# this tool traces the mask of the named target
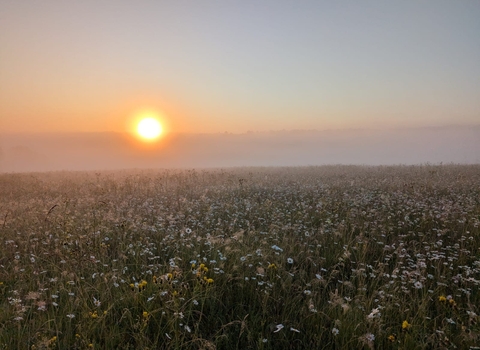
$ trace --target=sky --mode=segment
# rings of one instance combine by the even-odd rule
[[[186,133],[190,134],[264,132],[271,130],[330,130],[411,128],[479,125],[480,118],[480,1],[290,1],[278,0],[250,1],[19,1],[3,0],[0,4],[0,134],[130,132],[133,118],[143,111],[155,111],[159,115],[166,133]]]

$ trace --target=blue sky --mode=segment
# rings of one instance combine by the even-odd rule
[[[130,114],[139,109],[148,107],[162,111],[172,132],[244,132],[248,130],[373,128],[407,127],[458,124],[479,124],[480,118],[480,1],[404,1],[400,2],[358,1],[331,2],[323,1],[228,1],[131,1],[31,2],[3,1],[0,7],[0,40],[2,56],[0,63],[0,128],[8,132],[57,131],[123,131]]]

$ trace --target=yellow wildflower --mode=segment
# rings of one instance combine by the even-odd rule
[[[395,336],[393,335],[389,335],[388,338],[389,341],[394,342],[395,340]]]
[[[411,327],[411,323],[410,325],[409,322],[406,320],[404,320],[402,324],[402,329],[406,330],[407,329]]]
[[[148,319],[149,315],[150,314],[146,311],[144,311],[142,315],[144,319]]]
[[[139,290],[140,291],[141,291],[145,289],[148,283],[146,282],[148,281],[143,280],[138,284]]]
[[[277,266],[273,263],[272,263],[268,265],[268,269],[277,269]]]
[[[54,343],[57,339],[57,336],[53,336],[49,341],[49,345],[50,344]]]
[[[211,278],[209,278],[205,281],[209,284],[211,284],[215,281]]]
[[[444,295],[440,295],[442,296],[439,296],[439,301],[442,302],[446,302],[447,299],[446,298]]]

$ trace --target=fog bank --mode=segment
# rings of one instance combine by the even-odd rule
[[[127,134],[111,133],[39,134],[0,134],[0,172],[50,171],[55,170],[101,170],[139,168],[196,168],[246,166],[291,166],[337,164],[356,164],[379,165],[437,163],[480,163],[480,125],[470,127],[460,126],[389,130],[282,131],[260,133],[230,134],[170,134],[155,145],[142,145]]]

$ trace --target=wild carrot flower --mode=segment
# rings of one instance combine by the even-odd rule
[[[276,328],[274,331],[274,333],[276,333],[283,329],[284,327],[284,325],[283,324],[279,324],[275,326]]]
[[[446,318],[446,321],[451,324],[456,324],[456,322],[451,318]]]
[[[368,319],[372,319],[378,317],[380,317],[381,313],[380,314],[379,308],[374,308],[371,313],[367,316]]]
[[[38,301],[37,304],[38,307],[37,310],[42,311],[46,311],[46,302],[44,301]]]
[[[414,284],[414,285],[416,289],[420,289],[423,288],[423,284],[419,281],[416,281]]]

